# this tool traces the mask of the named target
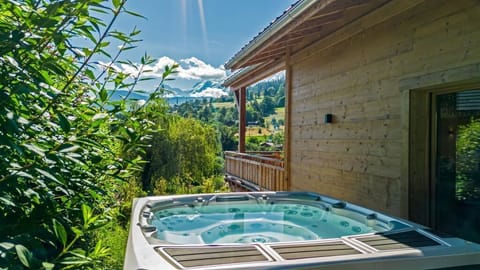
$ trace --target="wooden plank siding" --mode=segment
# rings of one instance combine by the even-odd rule
[[[405,79],[480,63],[480,2],[476,0],[430,0],[421,3],[379,23],[369,23],[369,14],[356,23],[370,26],[360,31],[354,26],[347,26],[357,31],[351,36],[338,34],[340,41],[334,41],[335,33],[326,38],[336,46],[331,46],[320,40],[303,50],[291,56],[289,60],[291,91],[289,98],[288,144],[289,148],[288,164],[291,189],[313,191],[339,198],[402,217],[408,217],[409,163],[409,91],[415,88],[402,89],[401,84]],[[324,124],[324,116],[328,113],[334,116],[333,123]],[[433,83],[439,85],[450,82],[448,76]]]

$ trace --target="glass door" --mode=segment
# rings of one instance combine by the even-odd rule
[[[436,134],[433,149],[433,169],[432,190],[434,194],[432,205],[434,226],[437,230],[476,242],[480,242],[480,90],[469,90],[460,92],[436,95],[434,97],[434,130]]]

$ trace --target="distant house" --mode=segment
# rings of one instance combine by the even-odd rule
[[[473,0],[299,0],[255,37],[224,65],[235,72],[223,83],[234,91],[240,114],[240,135],[239,152],[227,154],[226,174],[232,185],[249,189],[302,190],[319,192],[412,220],[471,240],[480,241],[480,184],[479,157],[468,153],[478,152],[479,135],[465,139],[468,130],[473,130],[480,113],[480,1]],[[285,147],[280,159],[260,159],[245,152],[245,109],[246,87],[281,70],[286,70],[286,84]]]

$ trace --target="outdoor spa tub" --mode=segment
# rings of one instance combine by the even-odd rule
[[[138,198],[134,201],[124,269],[166,270],[171,269],[360,269],[390,269],[440,269],[445,270],[480,269],[480,245],[457,238],[434,235],[428,228],[329,197],[314,193],[300,192],[250,192],[215,194],[181,195]]]

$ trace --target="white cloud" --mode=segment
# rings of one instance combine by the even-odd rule
[[[120,64],[120,70],[122,70],[122,72],[127,74],[131,76],[132,77],[138,77],[139,75],[139,65],[135,65],[135,66],[125,64],[121,63],[123,64]]]
[[[100,66],[101,69],[106,69],[111,63],[112,62],[107,62],[99,61],[97,62],[98,66]],[[122,70],[121,68],[115,65],[111,65],[112,68],[117,72],[121,72]]]
[[[165,66],[171,66],[178,62],[166,56],[162,56],[164,57],[159,58],[155,64],[151,67],[150,68],[152,71],[153,75],[158,75],[156,76],[161,77],[164,70]]]
[[[176,62],[180,66],[175,70],[178,72],[170,77],[188,80],[223,80],[226,76],[226,71],[223,66],[215,67],[202,61],[198,58],[192,57],[185,59],[175,60],[166,56],[160,58],[152,65],[144,67],[145,71],[143,75],[144,76],[162,77],[165,66],[173,66]],[[139,76],[138,75],[140,65],[134,62],[133,66],[125,64],[115,65],[111,65],[115,70],[123,72],[133,77]],[[109,63],[98,63],[102,66],[107,66]]]
[[[105,62],[99,61],[98,64],[102,69],[105,69],[109,67],[113,69],[116,72],[123,73],[127,74],[132,77],[137,77],[139,72],[139,67],[141,66],[137,64],[129,65],[122,63],[119,66],[110,62]]]
[[[222,90],[223,89],[215,88],[208,88],[198,93],[194,93],[190,96],[195,97],[209,97],[220,98],[218,97],[229,95]]]
[[[197,80],[218,80],[226,78],[226,72],[223,66],[218,67],[216,68],[194,57],[189,58],[180,60],[180,66],[178,70],[178,78]]]

